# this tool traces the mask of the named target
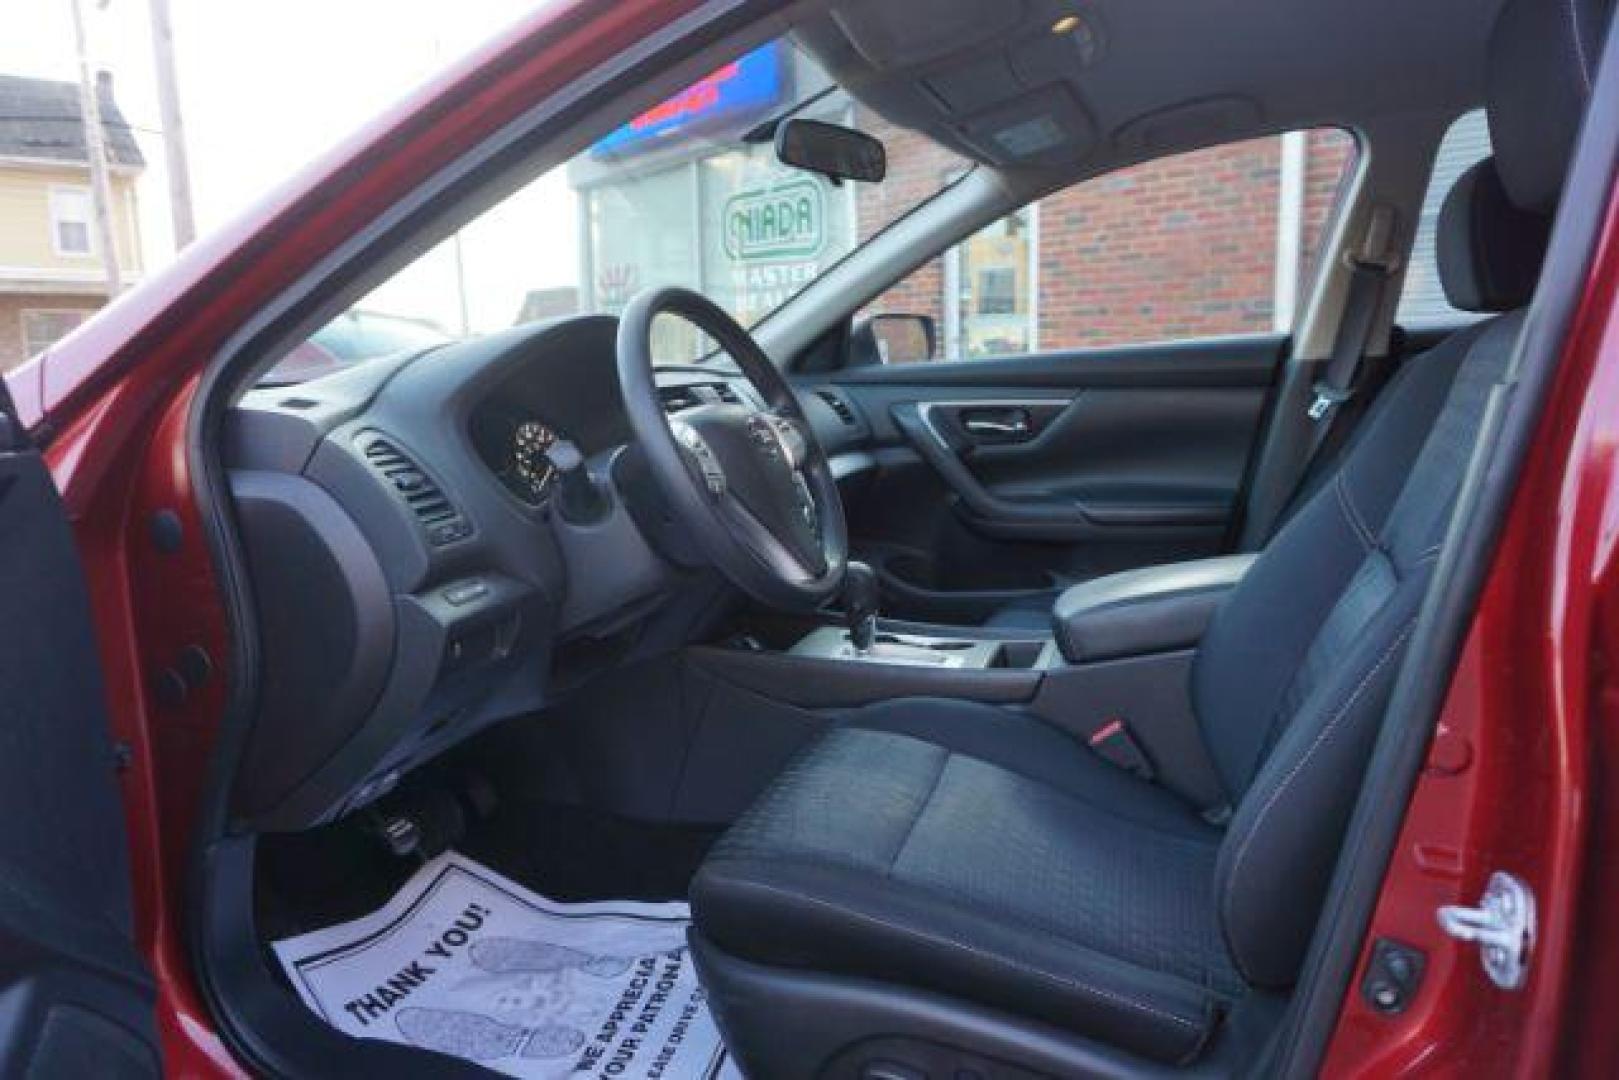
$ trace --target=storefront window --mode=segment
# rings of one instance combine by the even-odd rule
[[[963,175],[965,161],[913,133],[894,128],[851,101],[816,63],[782,39],[750,51],[606,135],[570,161],[491,209],[355,306],[369,312],[427,322],[460,336],[490,332],[523,321],[595,312],[616,313],[644,288],[674,283],[703,292],[749,327],[789,300],[859,244]],[[889,178],[881,184],[837,184],[777,162],[770,140],[743,137],[764,121],[788,113],[869,130],[890,146]],[[694,361],[707,353],[707,344],[683,321],[671,319],[654,328],[655,358],[667,362]],[[1002,283],[991,305],[1015,304],[1018,285]]]

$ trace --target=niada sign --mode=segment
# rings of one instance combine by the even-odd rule
[[[812,178],[800,178],[769,188],[741,192],[725,200],[722,213],[724,250],[733,260],[752,261],[803,259],[818,255],[826,245],[826,201],[824,187]]]

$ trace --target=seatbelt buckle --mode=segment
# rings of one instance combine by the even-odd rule
[[[1152,780],[1155,774],[1149,758],[1130,732],[1124,720],[1119,718],[1110,718],[1086,740],[1089,748],[1109,763],[1134,774],[1145,780]]]
[[[1354,398],[1354,390],[1350,388],[1337,388],[1325,382],[1317,382],[1312,386],[1313,399],[1307,411],[1308,417],[1313,421],[1321,421],[1335,408]]]

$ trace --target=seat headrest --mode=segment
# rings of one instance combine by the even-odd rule
[[[1494,158],[1485,158],[1461,175],[1445,199],[1437,224],[1436,253],[1441,285],[1450,304],[1458,309],[1479,312],[1504,312],[1528,304],[1537,282],[1550,231],[1551,215],[1520,209],[1509,196]]]
[[[1613,0],[1505,0],[1489,38],[1486,77],[1488,123],[1500,180],[1509,199],[1520,208],[1550,214],[1555,208],[1569,164],[1585,106],[1589,100]]]

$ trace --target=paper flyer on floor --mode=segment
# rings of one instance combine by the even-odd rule
[[[329,1023],[348,1034],[433,1049],[515,1076],[532,1078],[604,1076],[661,1080],[739,1080],[741,1074],[729,1060],[709,1011],[684,940],[690,914],[685,904],[619,901],[577,904],[554,903],[454,852],[425,864],[381,910],[361,918],[273,944],[274,950],[305,1003]]]

